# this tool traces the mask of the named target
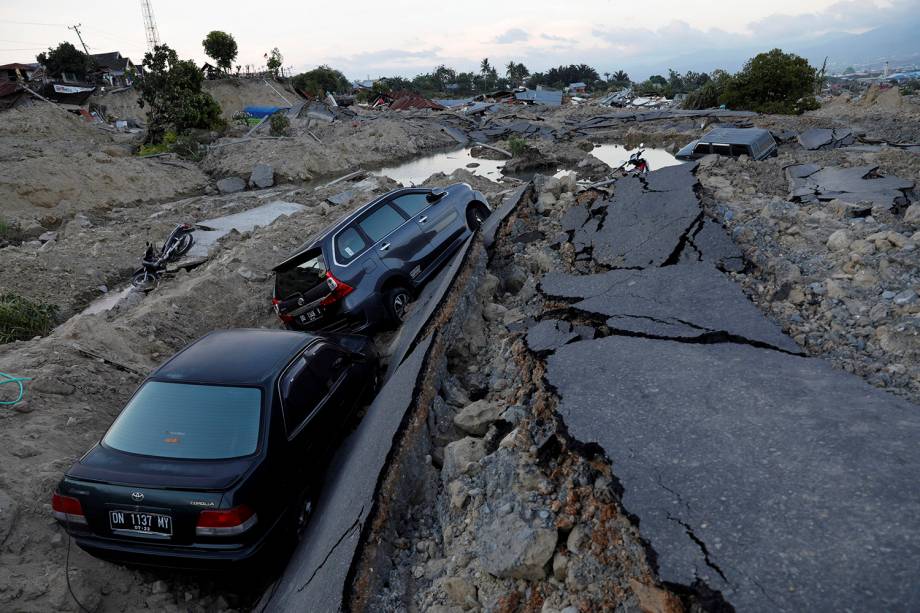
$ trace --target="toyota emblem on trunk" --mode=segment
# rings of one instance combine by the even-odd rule
[[[134,492],[130,495],[134,501],[139,502],[143,501],[145,496],[142,492]]]

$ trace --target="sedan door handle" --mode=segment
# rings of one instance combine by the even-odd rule
[[[427,222],[428,218],[427,216],[423,216],[418,219],[419,223],[423,223]]]
[[[380,248],[379,250],[382,251],[387,251],[390,247],[391,246],[390,243],[384,243]]]

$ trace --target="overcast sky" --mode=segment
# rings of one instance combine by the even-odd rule
[[[644,78],[647,65],[697,51],[756,47],[764,50],[786,43],[799,43],[831,31],[860,32],[888,23],[920,8],[920,0],[642,0],[463,0],[352,0],[340,3],[276,0],[272,2],[151,0],[161,40],[176,49],[181,57],[204,61],[201,39],[214,28],[232,33],[239,45],[237,64],[264,65],[263,55],[277,45],[289,65],[300,71],[322,64],[332,65],[353,78],[418,74],[443,63],[461,70],[474,70],[483,56],[500,68],[510,60],[523,62],[533,71],[565,63],[590,63],[602,73],[626,67],[634,78]],[[0,63],[33,61],[38,52],[65,39],[80,46],[75,33],[66,26],[80,23],[85,42],[93,53],[117,50],[139,62],[146,48],[140,0],[81,0],[0,0]]]

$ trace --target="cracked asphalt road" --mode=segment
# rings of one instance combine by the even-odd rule
[[[555,310],[527,336],[533,351],[548,354],[546,378],[560,396],[559,411],[574,439],[601,445],[624,489],[623,501],[656,555],[660,580],[679,586],[706,585],[738,610],[907,610],[919,608],[920,517],[920,414],[916,405],[879,390],[821,360],[801,356],[798,347],[754,307],[718,268],[737,257],[715,224],[697,241],[702,215],[689,165],[617,184],[613,198],[566,216],[563,225],[581,258],[590,257],[604,273],[581,276],[552,273],[540,286],[547,296],[577,300],[567,309]],[[577,324],[589,317],[603,338],[583,340],[557,319]]]

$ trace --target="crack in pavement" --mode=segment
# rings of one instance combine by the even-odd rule
[[[356,531],[360,532],[363,526],[361,518],[364,512],[365,506],[362,505],[357,518],[346,530],[338,540],[333,545],[324,557],[320,564],[314,570],[307,581],[296,590],[301,593],[311,583],[318,573],[325,565],[338,547],[350,534]]]
[[[670,513],[667,513],[667,518],[683,527],[688,536],[700,549],[703,555],[706,565],[715,571],[723,580],[726,584],[731,585],[731,584],[721,569],[712,559],[710,555],[709,550],[704,541],[697,536],[690,525],[678,518],[673,517]]]

